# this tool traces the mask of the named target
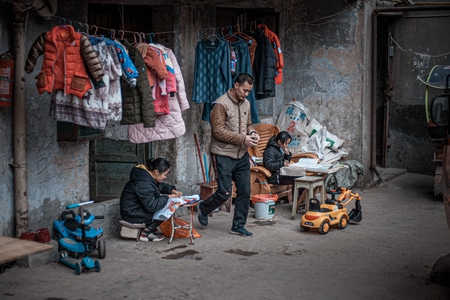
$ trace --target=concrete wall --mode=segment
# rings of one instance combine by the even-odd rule
[[[434,65],[450,65],[450,40],[447,33],[444,33],[443,28],[447,28],[450,23],[449,8],[445,11],[426,11],[404,12],[401,17],[391,18],[389,23],[392,36],[391,44],[394,51],[393,56],[389,57],[390,76],[389,81],[392,86],[392,97],[389,102],[388,129],[388,144],[386,162],[388,167],[404,168],[411,172],[430,174],[434,174],[435,164],[431,162],[433,158],[436,144],[432,143],[431,138],[426,127],[425,100],[425,86],[416,77],[428,74]],[[437,94],[444,93],[443,90],[430,89],[430,99]]]
[[[284,103],[294,98],[301,100],[321,123],[329,128],[340,128],[338,135],[342,137],[353,136],[346,144],[354,159],[361,160],[362,116],[363,80],[360,75],[364,56],[362,34],[364,30],[361,20],[364,16],[361,10],[342,0],[330,4],[324,0],[317,3],[290,1],[264,1],[265,7],[271,7],[280,13],[280,36],[286,61],[284,84],[277,87],[277,94],[275,98],[257,102],[262,111],[261,122],[275,122]],[[49,227],[68,203],[89,199],[89,193],[89,156],[87,143],[61,143],[56,141],[56,122],[49,117],[50,95],[37,95],[34,78],[40,68],[41,58],[32,74],[26,75],[27,133],[29,228]],[[174,31],[174,37],[167,36],[168,46],[172,47],[177,57],[183,73],[188,97],[192,94],[195,46],[197,42],[206,35],[205,29],[216,26],[216,7],[229,7],[250,8],[261,7],[261,1],[209,1],[124,1],[124,4],[156,5],[173,6],[173,11],[167,8],[163,20],[153,17],[155,32]],[[191,108],[185,112],[186,134],[178,139],[152,143],[153,156],[164,156],[174,163],[169,179],[173,182],[186,194],[199,193],[197,182],[203,181],[194,140],[194,133],[198,136],[201,151],[207,153],[210,139],[210,125],[201,120],[202,106],[191,102]],[[26,29],[28,50],[38,35],[61,23],[61,19],[45,20],[30,10]],[[58,9],[57,16],[76,22],[85,22],[88,1],[66,1]],[[13,235],[13,174],[9,169],[4,190],[10,203],[2,218],[0,234]],[[338,15],[328,20],[321,26],[304,25],[304,20],[311,21],[334,14]],[[10,163],[12,159],[11,145],[7,143],[6,152],[2,150],[2,164]],[[11,131],[11,114],[4,127]],[[108,3],[108,1],[90,1],[98,3]],[[352,106],[352,114],[347,110]],[[173,23],[169,22],[173,14]]]
[[[88,143],[74,143],[56,142],[56,122],[49,116],[50,100],[50,95],[46,94],[38,95],[34,78],[40,70],[42,59],[41,55],[33,72],[25,75],[26,120],[15,120],[19,122],[26,122],[27,134],[27,194],[29,206],[28,216],[29,228],[34,229],[45,227],[51,228],[51,222],[58,217],[66,204],[89,199],[89,179],[88,174],[89,160]],[[0,108],[2,134],[0,156],[1,174],[2,182],[0,188],[2,203],[2,209],[0,213],[0,235],[14,236],[14,170],[7,165],[14,162],[13,147],[12,138],[13,140],[12,108]],[[26,53],[38,36],[58,24],[59,20],[44,20],[34,12],[30,10],[26,19]],[[15,47],[8,41],[11,23],[9,17],[13,17],[10,6],[1,1],[0,5],[1,23],[1,41],[0,50],[4,51]],[[57,14],[71,20],[83,15],[83,10],[79,9],[75,10],[71,9],[76,1],[65,1],[66,6],[60,6]]]
[[[0,179],[0,200],[2,204],[2,208],[0,211],[0,235],[6,235],[11,236],[13,233],[14,225],[12,217],[14,214],[13,208],[14,204],[13,169],[9,165],[13,163],[13,154],[12,107],[0,107]],[[0,54],[4,53],[12,48],[11,43],[11,37],[8,28],[10,28],[12,21],[12,16],[10,13],[12,5],[0,1]]]
[[[345,141],[343,147],[347,149],[349,153],[348,159],[354,159],[369,167],[370,159],[370,134],[368,134],[370,126],[370,101],[367,80],[366,60],[369,55],[366,44],[369,30],[366,21],[368,13],[363,6],[359,6],[355,3],[349,5],[348,1],[324,1],[289,2],[281,15],[282,29],[281,37],[284,44],[285,61],[286,67],[284,73],[284,102],[295,98],[308,108],[312,116],[329,131]]]
[[[284,71],[284,84],[277,87],[277,96],[267,102],[260,102],[261,110],[273,113],[263,118],[261,122],[275,122],[284,104],[294,98],[303,102],[317,120],[324,125],[333,133],[346,140],[345,146],[350,152],[349,158],[355,159],[369,167],[370,143],[370,115],[368,79],[370,68],[368,63],[370,35],[370,6],[360,4],[364,1],[313,1],[263,1],[264,7],[273,7],[280,15],[280,36],[286,64]],[[37,95],[34,78],[40,68],[40,59],[34,73],[26,76],[28,186],[29,218],[29,228],[50,227],[53,220],[58,217],[66,204],[89,199],[89,156],[87,143],[61,143],[56,141],[56,122],[49,117],[50,95]],[[169,15],[173,14],[173,24],[155,20],[155,29],[174,31],[173,48],[183,73],[188,98],[192,93],[195,48],[197,41],[209,34],[205,29],[215,26],[216,7],[231,7],[250,8],[261,7],[261,1],[123,1],[124,4],[173,5],[173,11],[167,10],[164,18],[170,19]],[[153,156],[164,156],[172,162],[173,168],[169,177],[185,194],[198,193],[197,182],[203,181],[194,140],[194,132],[198,137],[202,152],[207,152],[210,138],[210,125],[201,120],[202,107],[191,102],[191,108],[183,114],[186,125],[186,135],[177,139],[153,143]],[[0,124],[8,142],[1,140],[0,160],[2,180],[0,184],[2,199],[6,199],[6,208],[0,212],[0,235],[13,235],[13,172],[7,165],[13,161],[12,146],[12,124],[11,109],[0,109]],[[31,10],[27,19],[27,51],[38,35],[61,22],[60,19],[44,20]],[[59,6],[57,15],[72,21],[85,22],[88,1],[64,1],[64,5]],[[0,1],[0,49],[7,49],[8,31],[6,14],[11,6]],[[90,2],[111,3],[99,0]]]

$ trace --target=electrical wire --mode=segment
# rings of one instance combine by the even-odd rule
[[[424,56],[433,57],[433,58],[445,56],[450,54],[450,52],[445,53],[436,55],[432,55],[427,53],[421,53],[411,50],[407,50],[402,47],[393,37],[391,32],[389,33],[391,41],[391,42],[395,44],[400,50],[406,53],[411,53],[420,56]]]

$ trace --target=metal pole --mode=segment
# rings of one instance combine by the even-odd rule
[[[14,166],[15,210],[15,234],[18,238],[22,232],[28,231],[28,210],[27,187],[27,168],[26,145],[26,114],[24,70],[25,60],[25,20],[26,14],[18,6],[14,6],[13,10],[14,14],[14,22],[12,27],[13,37],[13,45],[15,52],[16,61],[15,66],[15,77],[13,105],[14,149]]]

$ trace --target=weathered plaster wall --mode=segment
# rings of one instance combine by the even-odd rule
[[[34,229],[42,227],[47,227],[57,218],[64,209],[66,204],[89,200],[89,152],[88,142],[57,142],[56,123],[49,115],[50,101],[50,95],[46,93],[38,95],[35,85],[35,77],[41,68],[42,60],[42,55],[32,74],[27,74],[25,78],[28,87],[26,91],[27,117],[27,138],[28,176],[29,228]],[[49,21],[30,13],[27,31],[27,52],[31,47],[33,41],[42,33],[51,29],[54,25],[58,25],[59,20]],[[65,1],[65,5],[59,5],[57,14],[70,20],[80,20],[84,11],[81,7],[73,9],[78,1]]]
[[[216,6],[262,7],[276,7],[281,19],[280,36],[286,61],[284,84],[277,87],[277,95],[273,102],[262,104],[267,111],[273,110],[273,115],[262,121],[275,122],[283,104],[293,98],[301,100],[310,110],[315,117],[333,133],[345,139],[352,158],[360,160],[363,151],[361,143],[363,122],[363,92],[364,79],[362,78],[364,49],[363,44],[364,18],[360,9],[347,5],[345,1],[280,1],[252,1],[185,1],[170,2],[166,1],[124,1],[125,4],[173,5],[174,24],[155,22],[155,29],[175,31],[173,49],[183,72],[188,100],[192,95],[195,45],[205,34],[204,29],[215,25]],[[56,122],[49,117],[50,95],[37,95],[34,78],[39,70],[41,58],[34,72],[26,77],[28,161],[28,200],[30,204],[30,228],[48,227],[67,203],[88,199],[89,191],[88,176],[89,156],[87,143],[56,142]],[[183,114],[186,125],[186,134],[178,139],[153,143],[153,156],[166,156],[172,163],[173,167],[169,180],[175,182],[185,194],[198,192],[197,182],[203,181],[193,134],[197,134],[202,152],[207,153],[210,139],[210,125],[200,119],[202,106],[191,102],[191,108]],[[60,21],[44,20],[31,11],[27,25],[27,51],[39,34],[48,30]],[[58,9],[58,16],[83,22],[87,13],[87,1],[65,1]],[[4,191],[12,201],[12,175],[7,173],[9,180]],[[1,149],[2,164],[10,163],[11,155]],[[10,226],[2,223],[0,229],[11,235]],[[320,21],[321,25],[307,23],[328,16],[334,17]],[[0,216],[11,224],[12,212]],[[8,123],[2,116],[1,125]],[[109,1],[91,1],[100,3]]]
[[[367,113],[364,109],[368,102],[365,80],[365,58],[366,52],[364,31],[366,27],[365,18],[365,11],[355,3],[350,6],[347,1],[306,1],[302,2],[290,1],[291,5],[287,5],[281,19],[283,23],[281,37],[284,43],[285,63],[285,81],[284,85],[285,101],[295,98],[303,103],[309,110],[312,116],[330,132],[345,140],[344,146],[349,152],[348,159],[354,159],[363,163],[368,163],[368,147],[364,155],[363,144],[363,125],[366,121]]]
[[[13,187],[14,174],[13,170],[9,165],[13,163],[13,138],[12,115],[12,107],[0,107],[0,179],[0,201],[2,208],[0,211],[0,235],[5,235],[9,236],[13,234],[14,224],[12,217],[14,213],[14,185]],[[12,16],[8,13],[11,9],[11,5],[0,1],[0,54],[4,53],[12,48],[10,40],[11,38],[7,29],[11,24],[12,20]]]
[[[50,98],[49,94],[38,95],[34,79],[41,68],[42,56],[32,74],[26,74],[24,79],[26,83],[25,95],[26,101],[27,116],[26,120],[16,120],[26,122],[27,132],[27,163],[28,177],[27,193],[29,206],[29,228],[34,229],[45,227],[51,227],[51,222],[59,216],[65,204],[82,200],[87,200],[89,196],[88,182],[88,143],[57,143],[56,138],[56,122],[49,117]],[[0,124],[2,128],[2,133],[0,157],[0,176],[2,180],[0,185],[2,208],[0,212],[0,234],[10,236],[14,234],[14,174],[9,165],[14,162],[12,136],[13,129],[12,118],[12,108],[0,108]],[[26,44],[25,48],[27,53],[37,36],[58,24],[42,19],[35,12],[29,11],[26,26]],[[14,47],[8,40],[8,34],[11,24],[9,19],[12,15],[10,6],[1,1],[0,18],[0,47],[1,53]],[[75,18],[77,13],[83,13],[79,10],[64,11],[64,7],[60,7],[60,14]]]

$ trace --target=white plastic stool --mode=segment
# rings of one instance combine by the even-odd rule
[[[294,220],[296,214],[298,202],[298,189],[303,188],[308,189],[308,197],[305,201],[305,210],[308,211],[309,207],[309,199],[315,198],[314,191],[319,186],[321,190],[321,201],[323,202],[325,199],[324,178],[319,176],[305,176],[303,177],[295,178],[293,201],[292,212],[291,219]]]

